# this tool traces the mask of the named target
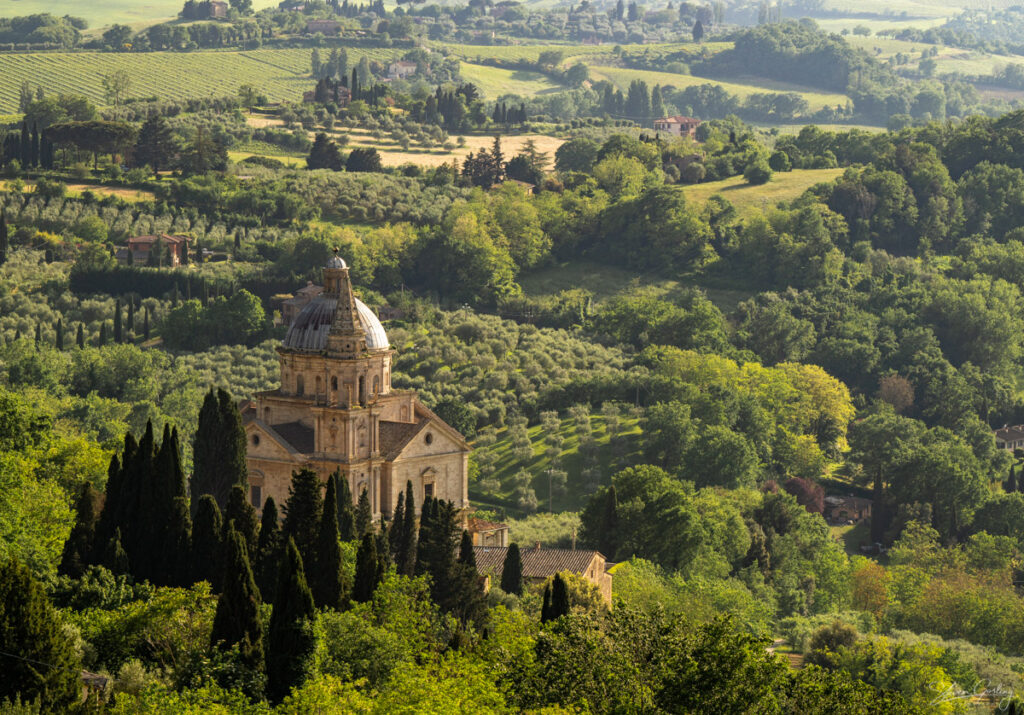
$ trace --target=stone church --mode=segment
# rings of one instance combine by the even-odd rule
[[[251,501],[258,509],[270,495],[279,506],[286,502],[293,472],[303,468],[313,469],[324,480],[338,468],[347,477],[354,500],[366,489],[375,519],[391,517],[399,495],[411,479],[418,508],[426,495],[452,501],[458,509],[468,508],[468,457],[471,449],[461,434],[420,403],[415,392],[391,389],[391,364],[394,353],[377,315],[353,295],[347,263],[335,254],[323,271],[324,290],[293,319],[279,352],[281,384],[278,389],[261,393],[243,407]]]

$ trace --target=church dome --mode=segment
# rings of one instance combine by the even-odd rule
[[[336,296],[321,295],[309,303],[296,317],[289,328],[282,347],[298,350],[319,351],[326,349],[328,336],[338,300]],[[383,350],[389,348],[389,342],[385,331],[380,321],[373,311],[359,299],[354,299],[360,322],[365,333],[366,345],[369,350]]]
[[[336,253],[328,261],[325,268],[332,269],[347,269],[348,267],[346,262]]]

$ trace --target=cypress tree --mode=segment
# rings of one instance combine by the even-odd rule
[[[115,309],[113,322],[114,340],[115,343],[121,343],[123,338],[122,321],[122,309],[121,300],[118,298],[115,302]]]
[[[370,532],[372,527],[372,513],[367,489],[364,487],[360,494],[355,515],[355,530],[357,538],[361,538],[365,534]]]
[[[401,546],[404,539],[403,531],[405,526],[404,513],[404,502],[405,496],[404,492],[400,492],[398,496],[397,502],[390,527],[388,531],[388,541],[389,549],[392,561],[398,564],[401,551]]]
[[[144,311],[143,334],[145,340],[148,341],[150,338],[150,332],[149,309],[147,305]]]
[[[310,585],[317,608],[339,609],[343,606],[345,588],[342,569],[342,556],[336,512],[336,495],[335,480],[328,479],[317,539],[315,569],[310,581]]]
[[[75,505],[76,522],[64,546],[58,573],[77,579],[82,575],[87,565],[93,563],[94,543],[100,508],[100,494],[93,487],[91,481],[86,481],[82,487]]]
[[[357,552],[355,577],[352,592],[352,600],[359,603],[370,601],[379,582],[381,574],[379,569],[375,534],[367,533],[363,535],[362,541]]]
[[[541,623],[545,623],[551,620],[551,590],[550,585],[546,585],[544,589],[541,613]]]
[[[76,337],[76,344],[78,348],[85,348],[84,331],[83,324],[79,323],[77,330]]]
[[[41,325],[37,322],[35,329],[34,343],[37,348],[41,342]]]
[[[191,492],[194,497],[206,494],[212,494],[221,509],[225,509],[233,486],[238,485],[247,489],[248,485],[246,459],[246,438],[240,414],[229,393],[220,388],[214,393],[212,387],[205,397],[200,412],[193,446],[194,464],[191,482]]]
[[[404,525],[402,531],[402,542],[400,546],[399,553],[395,560],[398,573],[404,575],[410,576],[414,574],[416,567],[417,541],[416,514],[413,489],[411,480],[407,480],[404,519]]]
[[[3,265],[7,261],[9,250],[9,243],[7,222],[5,209],[0,209],[0,265]]]
[[[284,507],[285,518],[283,530],[286,536],[293,539],[303,558],[303,562],[314,563],[314,552],[319,520],[322,513],[322,501],[320,493],[320,480],[316,473],[308,469],[303,469],[293,474],[288,500]]]
[[[336,508],[340,539],[347,542],[355,540],[355,519],[352,496],[347,477],[338,470],[333,473],[332,478],[336,485],[337,504]]]
[[[263,506],[257,549],[257,584],[266,601],[273,598],[277,582],[278,566],[281,559],[282,535],[275,501],[272,497],[268,497]]]
[[[222,576],[223,589],[219,597],[211,635],[211,645],[226,648],[238,643],[242,661],[251,668],[262,670],[264,665],[263,640],[263,626],[260,614],[261,600],[253,575],[244,536],[234,529],[229,529],[226,540],[225,566]]]
[[[606,492],[604,508],[601,520],[600,538],[597,545],[600,552],[610,561],[614,560],[617,547],[618,518],[617,513],[617,497],[615,486],[611,485]]]
[[[122,545],[120,528],[116,528],[113,535],[106,544],[100,564],[116,575],[127,574],[130,572],[130,564],[127,554]]]
[[[517,543],[512,543],[508,548],[504,562],[501,581],[500,588],[507,593],[521,596],[523,589],[521,556],[519,548]]]
[[[191,526],[186,509],[183,517],[180,506],[188,506],[177,433],[165,422],[160,446],[149,469],[140,469],[142,508],[136,516],[139,558],[132,558],[137,571],[157,585],[176,585],[186,580],[187,567],[183,553],[188,554]]]
[[[55,328],[55,346],[57,350],[62,351],[64,350],[64,335],[62,319],[58,318]]]
[[[458,560],[458,564],[470,566],[475,570],[476,568],[476,562],[474,548],[471,536],[467,530],[462,530]]]
[[[122,470],[119,525],[121,529],[122,543],[137,579],[144,579],[152,566],[150,559],[155,530],[162,526],[154,509],[156,498],[151,489],[154,471],[155,445],[152,422],[147,420],[146,430],[130,458],[125,457]]]
[[[1005,486],[1005,491],[1009,493],[1017,491],[1017,481],[1015,473],[1015,466],[1011,465],[1009,474],[1008,479]]]
[[[209,582],[215,591],[219,590],[220,582],[223,526],[221,513],[215,499],[209,494],[200,496],[193,526],[191,553],[192,579],[195,582],[204,580]]]
[[[101,324],[98,340],[98,345],[102,346],[106,344],[108,340],[107,331],[107,325],[104,320]]]
[[[430,567],[432,560],[433,537],[432,533],[435,499],[429,496],[424,498],[423,504],[421,509],[418,534],[416,547],[414,575],[419,576],[430,572]]]
[[[570,605],[567,585],[560,573],[556,573],[552,582],[549,616],[549,620],[554,620],[570,613]]]
[[[35,579],[27,566],[12,558],[0,564],[0,648],[4,653],[0,691],[0,702],[20,698],[25,703],[38,699],[39,712],[69,712],[80,698],[79,663],[70,639],[65,635],[60,618],[50,603],[40,583]]]
[[[134,298],[130,296],[128,301],[127,322],[126,339],[129,340],[133,337],[135,332],[135,315]]]
[[[279,702],[295,687],[301,685],[307,675],[309,664],[316,646],[316,640],[312,629],[315,612],[314,601],[306,580],[302,558],[293,539],[289,539],[285,551],[268,632],[266,659],[267,685],[267,695],[271,702]]]
[[[247,552],[256,555],[258,547],[258,519],[255,508],[251,505],[246,497],[245,489],[238,485],[234,485],[231,490],[226,509],[223,516],[225,533],[230,529],[233,521],[233,528],[237,530],[245,541]]]

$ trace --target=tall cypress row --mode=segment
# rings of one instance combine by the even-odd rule
[[[410,576],[414,574],[416,566],[417,538],[416,515],[413,488],[411,480],[407,480],[405,504],[404,523],[402,531],[402,541],[399,555],[395,558],[397,573]]]
[[[232,486],[248,487],[246,459],[246,440],[241,416],[229,393],[220,388],[215,392],[212,388],[205,397],[201,408],[193,445],[193,473],[191,483],[191,494],[195,497],[205,494],[212,494],[221,509],[226,509]]]
[[[342,607],[345,599],[345,587],[342,566],[342,555],[336,513],[336,497],[335,480],[328,479],[317,538],[315,556],[315,568],[310,579],[310,585],[317,608],[325,608],[338,609]]]
[[[218,600],[211,636],[211,645],[225,649],[238,643],[243,662],[251,668],[262,670],[264,666],[263,637],[263,626],[260,614],[261,599],[252,571],[244,536],[234,529],[229,529],[225,545],[226,552],[222,577],[223,588]]]
[[[90,480],[82,485],[75,507],[77,521],[64,545],[58,573],[78,579],[89,564],[94,563],[95,538],[100,508],[100,494],[93,487]]]
[[[310,661],[315,651],[316,641],[313,631],[313,620],[315,616],[315,604],[306,580],[302,558],[293,539],[289,539],[286,546],[268,632],[266,657],[267,695],[270,701],[276,703],[284,699],[293,688],[302,684],[308,672]]]

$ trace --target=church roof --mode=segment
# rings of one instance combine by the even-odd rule
[[[544,579],[556,573],[567,571],[577,574],[583,574],[597,556],[601,556],[599,552],[594,550],[553,549],[539,548],[522,548],[520,552],[523,577],[529,579]],[[474,546],[474,554],[478,570],[481,574],[493,573],[496,578],[501,577],[508,548],[504,547]]]
[[[284,340],[283,347],[300,350],[319,351],[326,349],[328,336],[338,300],[337,296],[322,294],[310,302],[299,314],[291,324]],[[367,348],[371,350],[389,349],[389,343],[385,330],[374,312],[359,299],[355,299],[357,314],[365,334]]]
[[[391,460],[396,459],[404,448],[428,422],[425,420],[414,423],[391,422],[382,420],[379,424],[380,446],[381,455],[386,459]]]
[[[315,447],[314,429],[305,426],[298,422],[292,422],[274,425],[272,429],[298,452],[304,454],[309,454],[313,452]]]

